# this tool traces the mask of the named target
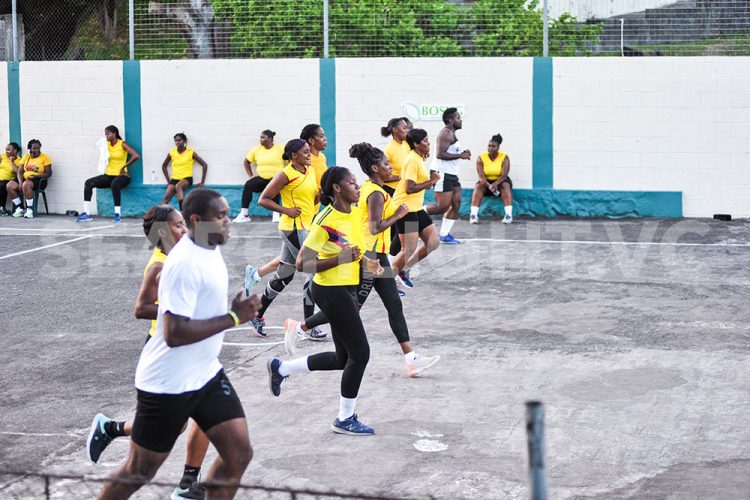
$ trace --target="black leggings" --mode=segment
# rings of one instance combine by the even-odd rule
[[[335,348],[335,352],[326,352],[310,355],[307,361],[309,371],[320,371],[343,370],[341,381],[341,396],[356,399],[370,355],[370,349],[364,328],[360,318],[355,286],[322,286],[313,282],[311,287],[314,300],[321,310],[331,318],[330,325]]]
[[[0,207],[5,208],[5,206],[7,202],[7,184],[12,181],[10,180],[6,180],[8,181],[0,181]]]
[[[378,253],[377,258],[384,270],[383,276],[377,277],[364,270],[356,292],[359,309],[363,306],[373,288],[379,295],[387,311],[391,328],[399,343],[408,342],[410,339],[407,324],[404,316],[402,303],[397,288],[394,276],[386,254]],[[309,329],[329,322],[327,317],[322,308],[319,312],[305,319],[305,324]],[[375,256],[367,256],[372,258]]]
[[[265,179],[259,176],[255,176],[246,182],[243,189],[242,196],[241,208],[248,209],[252,201],[253,193],[262,193],[269,183],[270,183],[271,179]],[[281,202],[280,194],[272,199],[278,204],[282,203]]]
[[[84,194],[84,201],[91,201],[94,188],[100,189],[107,188],[111,188],[114,206],[121,206],[121,190],[129,185],[131,180],[129,176],[124,176],[100,175],[95,177],[90,178],[85,181]]]

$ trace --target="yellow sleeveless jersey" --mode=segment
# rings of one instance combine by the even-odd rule
[[[390,249],[391,231],[390,227],[376,235],[372,235],[370,231],[369,206],[369,198],[374,193],[380,193],[384,198],[383,210],[380,216],[381,220],[391,217],[398,205],[393,204],[391,197],[382,187],[368,179],[363,183],[360,193],[360,199],[358,204],[362,217],[362,229],[364,241],[364,249],[367,251],[373,250],[379,253],[388,253]]]
[[[144,277],[153,264],[159,263],[163,265],[167,257],[167,256],[160,248],[155,247],[144,270]],[[155,334],[157,321],[152,319],[149,333],[152,337]],[[154,302],[158,305],[158,300]]]
[[[318,214],[307,238],[304,243],[305,246],[317,252],[320,260],[334,257],[340,254],[344,245],[358,247],[363,255],[365,250],[364,245],[360,208],[351,206],[351,212],[347,214],[339,211],[329,205]],[[313,281],[322,286],[345,286],[358,285],[360,281],[360,261],[355,261],[342,264],[314,275]]]
[[[400,144],[392,138],[391,140],[385,148],[384,152],[392,167],[392,176],[401,176],[403,165],[411,149],[406,141],[404,141]],[[392,181],[385,184],[393,189],[397,188],[399,181]]]
[[[279,229],[289,231],[295,228],[309,230],[313,218],[315,214],[315,197],[318,191],[318,186],[315,179],[315,174],[312,167],[308,166],[305,173],[299,172],[290,164],[282,169],[282,173],[287,176],[288,182],[280,191],[282,201],[282,206],[288,208],[300,208],[302,212],[300,216],[296,218],[292,218],[282,213],[279,222]]]
[[[194,161],[193,156],[195,151],[191,148],[186,148],[182,153],[178,152],[177,147],[173,147],[169,152],[172,164],[172,170],[171,179],[176,180],[181,180],[193,176]]]
[[[107,144],[109,155],[109,160],[105,172],[106,175],[113,176],[117,176],[121,175],[121,171],[127,162],[127,152],[123,147],[123,140],[119,138],[113,146],[108,140]]]
[[[256,171],[259,176],[264,179],[271,179],[284,168],[285,162],[282,157],[284,152],[283,147],[277,144],[273,144],[271,148],[267,148],[259,144],[250,150],[246,157],[247,161],[256,165]]]
[[[31,157],[30,153],[28,153],[22,157],[19,164],[23,172],[23,178],[26,179],[33,175],[37,175],[44,174],[48,167],[52,165],[52,159],[45,153],[40,153],[39,157],[33,158]]]
[[[21,162],[20,158],[16,157],[16,158],[12,163],[6,153],[2,153],[0,161],[0,181],[7,181],[12,180],[16,178],[16,173],[14,168],[14,164],[17,167]]]
[[[393,198],[393,203],[397,206],[405,204],[410,212],[416,212],[422,209],[424,201],[425,190],[411,194],[406,194],[406,181],[410,180],[418,184],[428,181],[430,178],[430,173],[426,166],[423,158],[413,151],[410,151],[406,158],[401,177]]]
[[[502,174],[502,169],[503,163],[507,155],[503,152],[499,151],[497,156],[494,160],[490,159],[488,150],[480,154],[480,158],[482,162],[484,174],[488,181],[492,181],[497,180]]]
[[[321,151],[317,156],[311,153],[311,166],[315,172],[315,176],[318,188],[320,188],[321,180],[323,175],[327,169],[327,160],[325,155]]]

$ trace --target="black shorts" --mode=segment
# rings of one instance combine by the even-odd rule
[[[395,189],[389,186],[385,185],[382,186],[382,187],[384,191],[390,195],[392,198],[395,194]]]
[[[193,182],[193,177],[191,176],[192,177],[187,177],[183,179],[170,179],[169,184],[171,185],[175,185],[181,181],[183,180],[187,182],[188,183],[188,187],[192,186]]]
[[[499,186],[500,187],[504,184],[508,184],[512,191],[513,187],[512,180],[509,178],[507,178],[501,182]],[[489,188],[489,186],[486,186],[484,192],[484,196],[490,197],[495,195]],[[495,181],[489,181],[491,183]]]
[[[403,234],[417,232],[421,233],[426,228],[433,224],[432,220],[425,210],[422,209],[416,212],[409,212],[404,218],[397,220],[397,226],[398,234]]]
[[[188,418],[192,418],[204,433],[216,425],[232,419],[245,417],[241,403],[234,389],[222,369],[201,389],[180,394],[156,394],[137,390],[137,407],[132,429],[131,438],[136,444],[154,452],[165,453],[171,450]]]
[[[441,173],[441,177],[435,185],[434,188],[435,192],[452,192],[456,187],[461,188],[461,184],[457,175]]]

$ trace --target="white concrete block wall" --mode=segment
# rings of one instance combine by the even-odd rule
[[[382,148],[388,142],[380,134],[380,129],[392,117],[406,115],[403,104],[409,102],[421,104],[463,104],[466,110],[461,131],[457,134],[463,147],[472,150],[472,161],[462,161],[460,174],[464,187],[471,188],[477,178],[475,164],[477,155],[485,150],[489,138],[499,131],[505,139],[501,147],[511,157],[511,177],[516,187],[530,188],[532,183],[531,165],[532,145],[532,58],[506,58],[488,59],[474,58],[452,59],[431,58],[415,59],[385,58],[381,59],[336,59],[337,161],[339,165],[352,167],[359,177],[364,177],[356,162],[348,157],[348,148],[352,143],[366,141]],[[427,129],[434,150],[437,134],[443,126],[442,121],[415,121],[415,127]]]
[[[183,132],[188,136],[189,144],[209,165],[207,182],[215,184],[243,184],[247,178],[242,165],[248,150],[258,144],[260,132],[266,128],[277,132],[275,141],[283,146],[291,138],[298,137],[302,127],[308,123],[319,121],[319,64],[317,59],[296,60],[191,60],[141,61],[141,84],[144,178],[145,184],[166,184],[160,167],[173,143],[174,133]],[[201,167],[196,164],[194,181],[199,182]]]
[[[84,180],[97,174],[96,167],[98,155],[96,142],[107,125],[114,124],[124,133],[122,69],[122,63],[118,61],[84,61],[78,62],[23,62],[20,66],[20,91],[22,145],[25,152],[27,142],[34,137],[42,142],[42,151],[51,156],[53,163],[53,176],[47,189],[51,212],[61,213],[68,209],[82,210]],[[0,116],[7,120],[7,104],[3,103],[6,108],[5,113],[0,108]],[[0,79],[7,88],[7,79]],[[7,130],[7,124],[2,124],[2,130]]]
[[[559,189],[633,190],[682,191],[684,216],[710,216],[715,213],[729,213],[736,217],[750,216],[750,84],[750,58],[741,57],[723,58],[682,58],[659,57],[655,58],[558,58],[554,60],[554,188]]]

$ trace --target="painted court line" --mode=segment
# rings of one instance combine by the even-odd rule
[[[8,432],[0,432],[0,435],[16,436],[39,437],[80,437],[84,434],[78,433],[37,433],[15,432]]]
[[[639,245],[650,246],[668,246],[705,247],[750,247],[750,243],[691,243],[669,242],[640,242],[618,241],[597,241],[575,240],[524,240],[504,239],[482,238],[462,238],[461,241],[464,242],[515,243],[550,244],[568,244],[591,245],[628,245],[635,246]]]
[[[259,346],[263,346],[280,345],[284,343],[284,341],[281,341],[277,342],[254,343],[243,343],[227,342],[223,342],[223,345],[232,346],[247,346],[252,347]]]
[[[1,260],[25,254],[47,249],[82,240],[91,238],[90,234],[85,236],[83,236],[69,240],[39,247],[26,250],[2,256],[0,259]]]
[[[96,231],[110,228],[115,227],[114,223],[109,225],[102,226],[96,227],[91,227],[83,229],[52,228],[0,228],[0,231],[31,231],[40,232],[61,233],[59,234],[68,233],[76,233]]]

